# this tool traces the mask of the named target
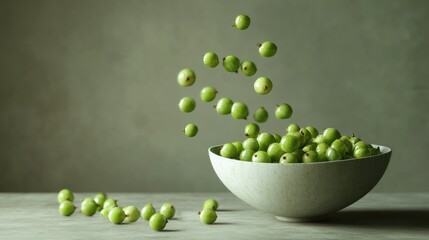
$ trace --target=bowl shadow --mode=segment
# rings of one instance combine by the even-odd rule
[[[425,230],[429,231],[429,209],[404,209],[400,210],[396,209],[382,209],[378,210],[349,210],[341,211],[326,217],[325,219],[317,223],[318,225],[341,226],[348,226],[358,228],[385,229],[408,230]]]

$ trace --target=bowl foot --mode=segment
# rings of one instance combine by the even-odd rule
[[[288,222],[317,222],[322,220],[325,219],[325,216],[311,217],[301,217],[303,218],[297,217],[289,217],[275,216],[278,220]]]

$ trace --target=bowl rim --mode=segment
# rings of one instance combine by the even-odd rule
[[[302,166],[302,164],[306,165],[327,164],[333,164],[349,162],[358,161],[375,158],[377,158],[381,156],[389,155],[392,153],[392,149],[386,146],[377,144],[370,144],[374,147],[380,147],[385,151],[380,154],[362,158],[355,158],[339,160],[331,161],[314,162],[308,163],[293,163],[289,164],[273,163],[274,162],[268,163],[256,162],[248,161],[244,161],[237,159],[226,158],[212,151],[215,150],[213,149],[219,148],[224,144],[219,144],[221,145],[215,145],[208,148],[209,155],[213,154],[222,159],[230,161],[234,161],[239,162],[245,164],[254,164],[271,165],[275,164],[279,165],[288,166]]]

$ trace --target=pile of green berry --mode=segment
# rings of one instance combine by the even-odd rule
[[[282,136],[264,132],[260,133],[258,125],[254,123],[249,123],[245,128],[244,133],[247,138],[242,142],[225,143],[220,150],[220,155],[227,158],[263,163],[280,163],[284,164],[297,163],[307,163],[339,160],[355,158],[361,158],[382,154],[379,147],[375,148],[370,144],[366,143],[359,138],[353,135],[351,136],[341,135],[337,129],[333,128],[326,128],[320,135],[317,129],[311,126],[301,128],[296,124],[290,124],[286,130],[286,134]]]
[[[150,202],[142,208],[141,211],[136,207],[132,205],[121,208],[117,205],[117,200],[107,197],[106,193],[99,192],[92,198],[86,198],[81,202],[80,212],[87,216],[92,216],[97,212],[112,223],[115,224],[120,224],[124,222],[129,223],[135,222],[141,217],[149,222],[150,228],[156,231],[160,231],[164,229],[169,219],[173,218],[175,214],[175,207],[170,203],[165,203],[161,206],[159,214]],[[74,193],[68,189],[63,189],[58,193],[57,200],[59,204],[59,213],[64,216],[70,216],[74,213],[76,208],[73,203],[74,199]]]
[[[249,114],[249,108],[245,103],[234,101],[228,97],[221,97],[214,107],[217,113],[221,115],[226,115],[230,114],[234,119],[247,119]],[[237,56],[229,55],[221,59],[223,68],[227,72],[238,73],[239,69],[243,75],[249,77],[254,76],[257,72],[256,64],[252,61],[246,60],[241,61]],[[190,87],[196,82],[196,75],[194,71],[188,68],[184,68],[178,73],[177,80],[179,85],[183,87]],[[262,76],[253,81],[254,91],[258,94],[265,95],[271,92],[273,84],[270,78]],[[277,45],[270,41],[266,41],[257,45],[259,53],[262,57],[273,57],[277,51]],[[204,102],[212,102],[217,96],[218,92],[216,88],[211,86],[206,86],[200,90],[200,99]],[[275,116],[279,119],[289,119],[292,115],[292,107],[286,103],[278,105],[275,109]],[[220,61],[218,56],[215,52],[209,51],[203,55],[203,64],[210,68],[215,68],[219,65]],[[179,109],[185,113],[191,113],[196,107],[196,101],[190,97],[183,97],[179,102]],[[246,30],[250,25],[250,18],[245,15],[238,15],[235,20],[234,27],[239,30]],[[266,122],[268,118],[268,113],[264,107],[257,108],[253,115],[254,120],[261,123]],[[189,123],[183,130],[186,136],[193,137],[198,133],[198,127],[193,123]]]
[[[97,212],[99,212],[101,216],[108,219],[112,224],[131,223],[135,222],[141,217],[147,221],[148,221],[150,228],[156,231],[162,231],[166,226],[169,220],[174,218],[176,211],[175,206],[168,202],[163,204],[158,214],[151,203],[146,204],[139,212],[138,208],[132,205],[121,208],[117,205],[117,200],[107,197],[106,193],[99,192],[92,198],[85,198],[81,204],[80,212],[86,216],[93,216]],[[74,193],[68,189],[62,189],[57,196],[57,200],[59,204],[59,213],[64,216],[70,216],[76,211],[76,207],[73,203],[74,199]],[[203,211],[199,212],[201,222],[207,224],[211,224],[215,222],[217,218],[216,211],[218,207],[218,202],[213,199],[207,199],[203,205]]]

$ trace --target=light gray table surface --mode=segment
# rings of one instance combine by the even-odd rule
[[[164,231],[160,232],[151,231],[146,220],[141,218],[135,223],[128,224],[114,225],[97,213],[92,217],[86,217],[77,211],[70,217],[63,217],[58,212],[58,204],[56,200],[56,193],[0,193],[0,239],[125,239],[162,239],[166,238],[177,239],[429,239],[429,193],[371,193],[347,208],[328,217],[324,221],[309,223],[299,223],[281,222],[270,215],[253,209],[230,193],[118,193],[110,193],[109,197],[116,198],[120,206],[134,205],[140,208],[148,202],[152,202],[157,210],[165,202],[172,202],[176,208],[176,217],[168,223]],[[197,213],[200,209],[204,200],[210,197],[216,198],[219,202],[218,221],[212,225],[206,225],[200,222]],[[76,205],[85,197],[91,197],[94,193],[77,193],[74,201]]]

